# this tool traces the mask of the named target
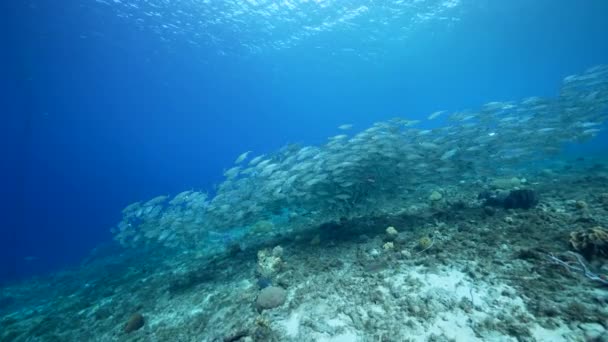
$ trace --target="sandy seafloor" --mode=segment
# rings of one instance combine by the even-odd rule
[[[608,341],[608,286],[551,262],[549,254],[565,258],[573,248],[569,241],[571,232],[608,225],[608,164],[573,160],[557,169],[513,175],[526,181],[518,186],[535,189],[541,202],[530,210],[483,207],[477,196],[489,181],[478,180],[447,187],[436,187],[442,195],[441,200],[431,201],[426,197],[409,198],[400,209],[393,213],[326,224],[292,236],[288,234],[270,236],[263,245],[208,257],[189,252],[171,256],[147,251],[126,251],[114,246],[100,247],[79,267],[56,274],[7,285],[0,289],[0,341],[423,341]],[[272,309],[261,310],[255,302],[260,292],[258,251],[267,249],[268,254],[275,246],[281,246],[280,263],[274,264],[271,285],[284,288],[287,295],[284,304]],[[587,262],[596,274],[608,275],[608,259],[598,254]],[[144,325],[128,334],[124,327],[135,313],[142,314]],[[427,250],[420,246],[425,235],[432,244]],[[399,232],[396,237],[385,232],[391,225]]]

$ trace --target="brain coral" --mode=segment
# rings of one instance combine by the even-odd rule
[[[287,294],[286,290],[280,287],[270,286],[263,289],[260,293],[257,299],[256,304],[259,309],[270,309],[275,308],[281,305],[285,302]]]

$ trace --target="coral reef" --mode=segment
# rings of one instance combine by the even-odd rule
[[[509,173],[525,176],[543,196],[543,202],[527,210],[502,210],[494,206],[492,215],[477,197],[481,182],[443,189],[446,199],[456,198],[465,202],[463,206],[434,205],[426,201],[427,189],[417,198],[407,197],[393,213],[352,218],[310,227],[308,231],[283,232],[265,240],[254,240],[235,255],[229,248],[171,254],[165,249],[142,250],[128,249],[119,253],[104,253],[88,259],[86,267],[3,287],[0,293],[0,341],[22,342],[37,341],[240,341],[473,341],[607,341],[608,298],[606,289],[608,262],[603,245],[608,225],[608,213],[595,193],[608,193],[608,182],[597,174],[573,169],[556,173]],[[133,328],[127,328],[127,321],[135,311],[142,314],[143,325],[134,317]],[[593,254],[591,260],[583,259],[583,250]],[[386,251],[381,247],[391,242],[394,248]],[[567,240],[571,233],[574,243],[570,247]],[[583,211],[576,202],[586,202]],[[398,227],[397,235],[389,227]]]

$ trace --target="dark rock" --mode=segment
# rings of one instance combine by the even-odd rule
[[[509,194],[505,199],[503,205],[505,209],[528,209],[532,208],[537,205],[539,200],[537,194],[534,190],[526,189],[522,189],[520,190],[512,190]]]
[[[243,250],[239,243],[231,243],[227,248],[227,249],[229,256],[233,257],[236,256],[242,252]]]
[[[6,297],[0,296],[0,310],[1,310],[10,306],[14,304],[17,301],[12,297],[8,296]]]
[[[490,210],[486,211],[486,207],[502,207],[506,209],[529,209],[535,207],[539,200],[537,194],[534,190],[528,189],[520,189],[522,190],[500,191],[483,191],[478,195],[478,199],[484,200],[484,213],[489,216],[493,215]]]
[[[581,216],[574,219],[574,223],[585,224],[591,225],[596,224],[597,224],[597,221],[592,217],[588,214],[585,214]]]
[[[187,291],[200,284],[213,280],[216,275],[217,277],[217,272],[211,271],[211,266],[209,270],[204,267],[190,271],[184,274],[180,274],[176,276],[176,278],[169,281],[168,288],[169,292],[173,294],[182,293]]]
[[[136,313],[131,316],[124,329],[125,333],[130,333],[139,329],[143,327],[145,323],[145,321],[143,315],[139,313]]]
[[[247,336],[250,334],[248,330],[241,330],[234,333],[229,336],[223,338],[223,341],[226,342],[234,342],[238,341]]]
[[[484,201],[483,205],[487,207],[487,206],[500,207],[504,206],[504,201],[509,193],[506,191],[489,191],[487,190],[482,192],[478,195],[478,199]]]
[[[483,211],[485,215],[489,216],[493,216],[496,212],[496,209],[488,205],[487,205],[483,207]]]
[[[358,236],[358,242],[360,243],[364,243],[369,241],[370,239],[370,237],[369,236],[365,234],[362,234]]]
[[[270,279],[263,277],[262,277],[257,280],[257,285],[261,288],[259,289],[263,289],[272,285],[272,283]]]
[[[451,203],[450,203],[452,211],[453,210],[463,210],[467,208],[467,204],[465,201],[461,200],[457,200]]]
[[[518,259],[530,261],[542,260],[543,258],[542,254],[539,251],[531,249],[520,249],[516,254],[516,258]]]
[[[395,244],[400,245],[404,245],[409,242],[409,241],[406,236],[402,235],[398,235],[395,239],[394,242]]]
[[[536,310],[540,315],[548,317],[555,317],[559,316],[560,312],[560,308],[553,303],[547,302],[540,302]]]

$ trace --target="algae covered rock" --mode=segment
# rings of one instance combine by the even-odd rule
[[[422,251],[426,250],[432,246],[433,242],[433,240],[428,236],[422,236],[418,241],[418,243],[417,248],[421,251]]]
[[[440,192],[435,190],[436,191],[431,192],[430,196],[429,194],[429,199],[431,202],[435,202],[440,201],[443,197],[443,196]]]
[[[383,249],[386,251],[391,251],[394,249],[394,245],[393,242],[387,242],[383,245]]]
[[[257,256],[257,273],[263,277],[271,278],[277,275],[282,269],[283,261],[281,257],[283,250],[279,245],[272,250],[265,249],[258,251]]]
[[[390,241],[394,241],[398,236],[399,233],[398,232],[393,226],[389,226],[385,231],[386,233],[386,237],[385,235],[386,240]]]
[[[608,230],[598,226],[584,230],[573,232],[570,235],[570,245],[588,259],[599,256],[608,256]]]

